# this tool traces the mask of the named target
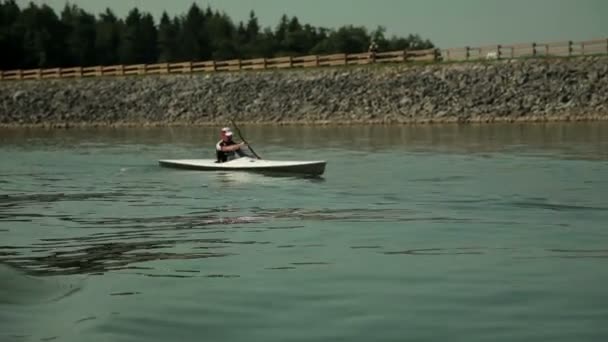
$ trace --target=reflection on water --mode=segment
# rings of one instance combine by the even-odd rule
[[[561,153],[572,158],[608,159],[608,122],[557,123],[524,123],[481,125],[473,124],[460,125],[454,124],[420,125],[332,126],[262,126],[254,125],[241,127],[250,143],[267,159],[273,159],[277,148],[294,148],[299,150],[336,148],[365,152],[388,149],[417,151],[440,150],[457,152],[486,153],[506,151],[525,151],[529,153]],[[33,129],[0,129],[0,145],[15,145],[26,149],[30,147],[55,149],[78,146],[79,153],[108,147],[108,143],[117,150],[124,147],[144,153],[155,147],[168,145],[186,147],[196,146],[200,158],[212,158],[219,128],[208,127],[163,128],[104,128],[63,130]]]
[[[323,183],[326,179],[321,175],[312,175],[288,173],[272,172],[268,171],[260,172],[219,172],[213,173],[218,183],[224,186],[236,186],[244,184],[254,183],[258,184],[263,183],[269,183],[273,182],[273,179],[294,180],[304,180],[313,183]],[[261,176],[268,179],[259,178]],[[189,171],[180,171],[184,173]]]

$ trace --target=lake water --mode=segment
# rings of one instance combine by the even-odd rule
[[[158,158],[213,158],[217,129],[193,128],[42,130],[0,130],[0,341],[526,341],[607,341],[608,333],[608,123],[571,123],[541,125],[293,127],[240,127],[258,154],[267,159],[329,160],[322,178],[274,177],[258,174],[185,171],[158,167]]]

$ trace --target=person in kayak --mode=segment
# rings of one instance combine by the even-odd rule
[[[221,139],[216,145],[216,156],[217,158],[216,163],[222,163],[231,160],[242,157],[249,156],[242,150],[246,145],[244,142],[238,143],[232,139],[233,135],[232,131],[226,127],[221,129]]]

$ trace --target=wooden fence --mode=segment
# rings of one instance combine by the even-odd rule
[[[528,57],[563,57],[608,54],[608,38],[588,41],[576,42],[569,41],[548,43],[535,43],[508,45],[498,45],[447,49],[405,50],[375,53],[340,54],[269,58],[262,58],[242,60],[238,59],[222,61],[201,61],[172,63],[101,66],[0,71],[0,80],[17,80],[63,78],[73,78],[109,76],[144,75],[169,74],[184,74],[202,72],[277,69],[369,64],[376,63],[399,63],[412,62],[467,61],[486,59],[510,59]]]
[[[481,59],[511,59],[529,57],[568,57],[603,54],[608,54],[608,39],[599,39],[579,42],[566,41],[547,43],[536,43],[505,45],[497,45],[477,47],[468,47],[452,49],[446,49],[441,51],[442,59],[446,61],[478,60]]]

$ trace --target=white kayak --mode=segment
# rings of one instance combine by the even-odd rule
[[[286,161],[258,159],[247,157],[242,157],[223,163],[218,163],[212,159],[189,159],[167,160],[159,160],[160,165],[166,167],[195,170],[208,171],[254,171],[265,172],[288,173],[306,174],[311,175],[321,175],[325,172],[326,161]]]

